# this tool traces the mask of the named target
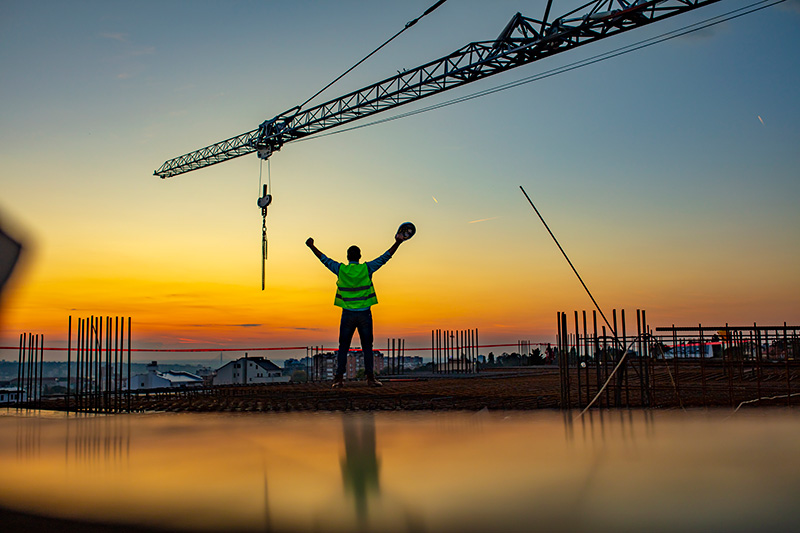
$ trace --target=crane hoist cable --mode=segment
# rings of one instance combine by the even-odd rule
[[[383,43],[347,70],[325,86],[312,96],[299,105],[296,109],[299,111],[304,106],[338,81],[365,61],[408,29],[414,25],[420,20],[432,12],[448,0],[439,0],[431,6],[420,16],[406,23],[404,27]]]

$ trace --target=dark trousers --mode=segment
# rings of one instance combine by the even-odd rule
[[[337,356],[337,376],[343,376],[346,372],[347,358],[354,332],[358,330],[364,356],[364,362],[365,372],[368,377],[374,375],[373,354],[373,324],[371,310],[355,311],[343,309],[341,318],[339,336],[339,348]]]

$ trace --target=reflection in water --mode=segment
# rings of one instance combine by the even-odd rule
[[[648,441],[653,438],[654,414],[653,410],[619,410],[610,411],[590,410],[582,415],[575,416],[574,412],[562,412],[567,443],[574,443],[577,425],[581,444],[592,449],[591,458],[585,472],[585,478],[572,495],[573,507],[579,509],[585,507],[594,493],[602,483],[601,473],[607,469],[608,455],[619,450],[635,451],[641,443],[642,448],[647,449]],[[640,433],[644,434],[644,442],[640,442]],[[614,432],[607,436],[605,431]]]
[[[341,462],[342,476],[345,490],[352,495],[355,501],[356,515],[361,526],[366,522],[368,496],[373,495],[378,496],[380,491],[379,480],[379,462],[376,451],[375,421],[372,413],[367,413],[360,416],[343,414],[343,421],[345,456]]]
[[[65,462],[69,464],[95,464],[106,467],[124,464],[130,452],[130,418],[90,414],[68,414],[18,410],[15,412],[25,414],[20,420],[26,421],[16,425],[16,457],[18,461],[33,461],[39,457],[42,443],[42,432],[49,436],[48,428],[58,424],[63,430],[63,447]]]
[[[107,415],[79,414],[70,414],[66,425],[65,452],[68,462],[70,457],[77,463],[93,463],[105,468],[125,466],[130,453],[130,418]]]
[[[18,461],[33,460],[39,457],[40,443],[40,426],[37,424],[19,425],[16,428],[16,456]]]
[[[580,437],[583,444],[589,443],[596,445],[606,442],[606,430],[608,426],[615,431],[619,432],[619,436],[611,436],[614,442],[626,442],[635,443],[637,436],[637,431],[643,432],[645,436],[652,436],[654,421],[654,412],[650,410],[620,410],[611,411],[588,411],[583,415],[575,416],[573,412],[565,411],[561,414],[565,430],[565,438],[568,442],[572,442],[576,439],[575,432],[575,425],[579,426]]]
[[[800,459],[800,417],[794,411],[753,411],[726,418],[727,412],[590,411],[580,418],[563,412],[403,413],[349,414],[197,415],[190,414],[66,416],[38,413],[22,416],[0,411],[0,508],[75,520],[140,526],[169,531],[379,531],[383,532],[582,531],[784,531],[797,530]]]

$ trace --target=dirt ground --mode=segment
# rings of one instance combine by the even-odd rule
[[[569,377],[569,393],[562,398],[562,377],[557,367],[524,367],[476,374],[410,376],[382,379],[383,387],[369,387],[365,381],[347,381],[344,388],[332,389],[331,382],[291,383],[212,387],[202,389],[141,391],[131,395],[130,410],[137,412],[160,411],[183,412],[265,412],[312,411],[415,410],[511,410],[560,409],[568,396],[570,409],[584,408],[595,396],[607,377],[601,372],[581,370],[580,378],[574,368]],[[793,370],[788,381],[782,368],[775,374],[736,374],[731,369],[688,366],[682,368],[652,367],[643,387],[636,372],[628,372],[614,377],[592,405],[598,408],[639,408],[735,407],[759,398],[770,398],[746,405],[790,405],[800,403],[800,377]],[[48,401],[42,408],[61,409],[65,407],[63,400]],[[122,396],[118,405],[127,411],[128,399]],[[84,406],[93,411],[90,398]],[[71,409],[76,408],[73,397]]]

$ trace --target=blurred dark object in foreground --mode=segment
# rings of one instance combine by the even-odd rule
[[[0,227],[0,292],[10,277],[17,263],[23,246],[8,235]]]
[[[67,533],[143,533],[161,531],[155,529],[128,525],[108,524],[96,522],[86,522],[42,516],[6,509],[0,507],[0,524],[3,524],[3,531],[7,533],[24,533],[40,531],[56,531]]]

